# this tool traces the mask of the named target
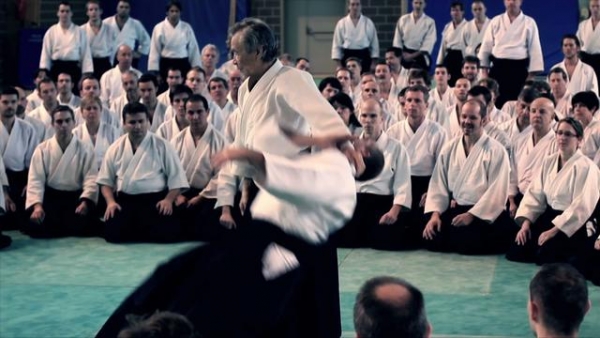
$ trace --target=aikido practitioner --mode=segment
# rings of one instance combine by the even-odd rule
[[[348,15],[339,20],[336,24],[334,31],[332,45],[331,57],[336,64],[337,68],[342,67],[346,62],[349,57],[357,57],[362,61],[361,68],[367,71],[374,68],[379,56],[379,42],[376,28],[372,20],[362,14],[361,7],[361,0],[347,0],[348,10]]]
[[[171,0],[166,6],[166,19],[155,26],[152,32],[149,57],[148,58],[148,71],[153,72],[157,72],[160,76],[161,81],[165,81],[167,77],[167,72],[169,68],[175,68],[180,70],[182,74],[186,74],[192,67],[201,66],[201,61],[200,52],[195,34],[190,24],[180,19],[182,8],[181,2],[176,0]]]
[[[322,311],[323,299],[330,297],[326,284],[331,282],[337,272],[337,266],[323,260],[328,250],[318,238],[338,229],[350,218],[356,202],[354,178],[369,180],[380,173],[384,157],[374,145],[355,144],[356,150],[344,147],[346,156],[335,147],[350,138],[348,134],[315,137],[311,138],[296,134],[285,140],[299,148],[315,146],[322,150],[316,153],[300,155],[292,159],[269,153],[264,153],[244,148],[229,148],[215,158],[216,165],[231,161],[243,162],[253,169],[252,179],[256,180],[261,189],[252,207],[254,220],[251,226],[241,228],[228,240],[199,247],[176,257],[162,266],[120,305],[100,330],[97,337],[114,337],[119,330],[128,325],[126,318],[128,314],[142,315],[159,309],[184,314],[193,324],[200,335],[212,337],[338,337],[339,333],[332,334],[328,326],[338,326],[340,323],[321,323],[314,318]],[[311,282],[318,276],[320,283]],[[268,126],[279,130],[276,124]]]
[[[447,252],[456,252],[464,254],[487,254],[504,252],[508,246],[516,231],[515,227],[504,210],[508,191],[510,167],[508,155],[504,147],[483,132],[482,120],[486,115],[487,110],[484,104],[477,100],[468,100],[462,107],[461,116],[462,136],[453,139],[444,146],[438,159],[429,185],[425,207],[425,213],[432,213],[424,231],[425,245],[429,250]]]
[[[14,207],[8,208],[5,218],[6,222],[2,225],[2,229],[7,230],[7,226],[10,225],[12,229],[22,229],[25,225],[27,221],[27,216],[25,212],[25,199],[28,171],[33,153],[38,143],[38,138],[35,130],[33,126],[27,122],[16,117],[16,113],[18,104],[18,91],[11,87],[5,87],[0,93],[0,154],[3,158],[6,176],[10,185],[6,196],[10,199],[9,205],[14,203]],[[54,100],[56,94],[54,91]]]
[[[461,71],[464,55],[465,44],[464,44],[462,36],[463,32],[467,25],[467,21],[464,17],[464,4],[459,1],[453,1],[450,5],[450,11],[451,21],[445,25],[442,34],[442,40],[437,59],[436,65],[444,65],[450,75],[449,84],[450,87],[454,87],[456,80],[461,77]]]
[[[595,119],[594,116],[598,114],[600,103],[595,93],[590,91],[581,92],[574,95],[571,102],[573,107],[573,117],[581,123],[584,129],[584,134],[581,146],[581,152],[593,161],[600,167],[600,119]]]
[[[578,29],[576,35],[579,39],[582,45],[580,55],[581,61],[589,65],[593,68],[599,83],[600,81],[600,31],[596,29],[599,21],[600,21],[600,0],[589,0],[589,9],[590,17],[587,19],[579,23]]]
[[[123,108],[123,123],[126,133],[114,142],[106,152],[97,180],[103,196],[107,202],[105,216],[105,239],[109,242],[147,241],[156,242],[170,242],[179,240],[181,235],[180,227],[177,217],[173,214],[175,201],[182,189],[188,189],[189,185],[177,154],[169,142],[150,132],[150,114],[146,106],[140,103],[130,103]]]
[[[14,204],[8,195],[9,183],[6,174],[3,161],[2,156],[0,156],[0,224],[5,226],[0,226],[0,249],[3,249],[11,245],[13,239],[9,236],[2,234],[2,228],[6,227],[7,221],[5,216],[9,209],[14,210]]]
[[[338,232],[336,241],[339,246],[346,247],[369,247],[377,249],[393,250],[405,248],[411,244],[405,234],[409,228],[407,211],[411,208],[412,202],[409,158],[405,148],[399,141],[388,136],[383,129],[383,120],[381,104],[373,98],[361,101],[359,120],[363,128],[360,138],[366,141],[375,143],[384,155],[385,161],[383,170],[378,176],[370,180],[356,183],[357,205],[351,220]]]
[[[412,0],[413,11],[400,17],[396,25],[393,41],[393,47],[398,48],[402,51],[402,66],[406,68],[412,68],[417,67],[423,69],[429,69],[431,62],[431,54],[437,38],[435,21],[423,12],[427,4],[427,0]]]
[[[53,80],[49,78],[45,78],[38,82],[38,90],[42,103],[26,115],[32,118],[41,121],[44,125],[45,130],[44,133],[44,137],[42,141],[51,138],[54,132],[51,121],[51,112],[58,106],[57,91],[56,86]],[[39,133],[36,128],[36,132],[40,137]]]
[[[585,224],[592,215],[600,197],[600,172],[597,166],[577,149],[583,138],[583,126],[573,118],[566,118],[558,122],[556,133],[558,152],[544,159],[533,178],[516,213],[516,221],[522,226],[506,256],[507,260],[522,262],[533,262],[540,264],[568,261],[581,248],[585,245],[587,234]]]
[[[94,212],[98,197],[98,187],[95,182],[98,171],[93,148],[76,137],[72,132],[75,125],[74,111],[68,106],[58,106],[51,113],[53,127],[55,131],[54,136],[38,145],[33,155],[28,177],[27,189],[26,208],[30,214],[30,221],[25,231],[30,237],[41,238],[72,236],[86,236],[99,234],[99,224]]]
[[[150,115],[149,114],[150,131],[154,133],[165,120],[165,114],[168,107],[157,100],[158,80],[153,74],[144,74],[137,81],[138,90],[142,104],[146,106]]]
[[[86,14],[88,18],[88,22],[80,26],[86,35],[92,59],[94,72],[93,73],[95,78],[100,79],[105,72],[111,69],[118,45],[117,44],[117,38],[119,33],[115,27],[104,23],[101,18],[103,12],[99,0],[88,0],[86,3]]]
[[[171,139],[171,143],[175,149],[182,163],[190,188],[177,197],[175,205],[181,208],[182,225],[187,233],[188,238],[198,239],[207,241],[217,239],[223,235],[226,229],[217,223],[215,208],[217,193],[217,180],[219,173],[219,168],[214,168],[211,162],[212,157],[223,150],[227,144],[223,135],[216,130],[208,121],[208,102],[204,97],[198,94],[194,94],[187,99],[185,106],[185,118],[189,121],[190,125],[177,134]]]
[[[72,79],[73,83],[78,84],[83,74],[93,73],[94,69],[92,59],[89,42],[83,29],[72,22],[72,12],[70,3],[67,1],[61,1],[58,7],[57,14],[59,21],[48,29],[44,35],[40,59],[40,68],[46,69],[50,70],[50,77],[56,82],[59,74],[64,72],[70,74]],[[78,94],[78,88],[75,88],[75,94]]]
[[[484,35],[478,56],[481,62],[482,68],[481,73],[483,77],[492,77],[498,81],[501,92],[496,104],[500,107],[507,101],[516,99],[527,77],[533,77],[544,70],[544,63],[538,28],[534,19],[524,14],[521,9],[522,0],[505,1],[506,12],[492,19]]]
[[[534,100],[531,104],[529,112],[529,118],[531,125],[531,129],[512,143],[511,156],[511,179],[509,191],[509,208],[510,216],[514,217],[516,211],[531,182],[537,174],[543,160],[554,153],[558,150],[555,133],[551,126],[554,119],[554,104],[549,98],[541,97]]]
[[[185,105],[187,100],[193,94],[191,89],[184,85],[180,84],[174,86],[174,88],[169,90],[170,97],[169,100],[172,103],[165,114],[165,117],[169,111],[174,117],[163,122],[156,132],[157,135],[169,141],[184,129],[190,125],[190,121],[186,118],[186,110]]]
[[[429,184],[436,162],[447,139],[447,134],[444,128],[436,122],[426,118],[429,96],[428,88],[421,86],[411,86],[406,88],[405,97],[404,111],[406,115],[406,119],[395,124],[385,132],[391,137],[399,140],[404,146],[409,156],[410,164],[412,205],[409,214],[410,219],[409,224],[411,231],[407,232],[407,236],[411,236],[413,247],[420,245],[422,232],[426,222],[424,215],[424,208]]]

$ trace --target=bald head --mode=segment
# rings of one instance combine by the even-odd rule
[[[529,119],[534,132],[534,133],[538,133],[546,134],[550,129],[554,118],[555,110],[555,106],[553,101],[548,98],[544,97],[537,98],[531,103],[529,115]]]
[[[118,47],[117,52],[117,60],[120,68],[123,69],[127,69],[131,66],[133,57],[133,52],[131,48],[127,45],[123,44]]]
[[[372,98],[368,98],[368,99],[361,101],[360,107],[360,111],[364,111],[375,112],[380,116],[381,116],[382,110],[381,105],[376,99]]]

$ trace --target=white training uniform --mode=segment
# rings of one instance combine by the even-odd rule
[[[534,178],[542,163],[543,159],[557,152],[558,150],[555,133],[552,129],[534,145],[533,142],[533,130],[531,129],[522,137],[517,140],[513,143],[511,161],[511,178],[509,195],[514,196],[519,192],[524,195],[531,182]]]
[[[118,45],[116,44],[118,35],[118,31],[113,26],[102,23],[99,30],[96,34],[88,22],[80,26],[86,34],[89,45],[92,58],[104,58],[108,57],[112,65]]]
[[[68,102],[65,102],[61,101],[60,96],[61,95],[57,95],[57,100],[59,105],[66,105],[70,107],[70,108],[74,110],[80,107],[81,103],[81,99],[80,97],[73,94],[71,94],[71,96]]]
[[[113,27],[118,33],[116,40],[116,46],[125,45],[129,46],[132,50],[144,55],[148,55],[150,48],[150,36],[140,21],[129,17],[121,30],[118,26],[114,15],[103,20],[103,23]],[[137,42],[138,47],[136,50],[136,43]]]
[[[100,114],[100,122],[114,127],[115,128],[120,129],[122,126],[121,119],[117,118],[117,114],[110,110],[104,105]],[[75,110],[75,120],[77,126],[81,125],[85,123],[82,112],[80,107]]]
[[[468,212],[478,218],[488,222],[494,222],[504,209],[508,194],[510,168],[508,156],[503,146],[484,133],[472,148],[468,156],[465,151],[462,136],[450,140],[443,148],[437,162],[430,181],[425,206],[425,213],[437,212],[441,214],[447,210],[452,199],[462,206],[473,206]]]
[[[69,144],[63,152],[55,136],[39,145],[34,152],[28,176],[26,203],[25,208],[28,209],[38,203],[43,204],[46,186],[59,191],[73,191],[82,190],[81,198],[85,198],[97,203],[99,190],[96,181],[98,170],[93,149],[76,137],[72,138]]]
[[[52,69],[52,60],[73,61],[80,62],[82,73],[93,73],[93,65],[89,43],[85,31],[75,24],[71,23],[70,27],[65,32],[60,26],[60,24],[55,24],[48,29],[44,35],[42,49],[40,59],[39,68]]]
[[[585,128],[584,133],[583,141],[581,145],[581,152],[590,159],[600,166],[600,162],[597,161],[600,159],[600,121],[596,120],[592,120],[589,125]]]
[[[88,145],[94,150],[97,169],[100,168],[105,154],[109,147],[121,134],[120,130],[118,130],[113,126],[101,122],[97,132],[95,142],[93,141],[88,129],[87,125],[85,122],[73,129],[73,134],[84,143]]]
[[[571,112],[572,107],[571,103],[572,95],[567,89],[567,91],[562,98],[558,99],[555,96],[556,104],[555,113],[556,113],[559,120],[572,115]]]
[[[582,91],[592,91],[597,94],[599,91],[598,80],[594,70],[592,67],[584,63],[579,59],[577,63],[573,72],[572,77],[568,75],[567,69],[564,61],[561,62],[553,66],[551,69],[558,67],[564,70],[568,77],[568,81],[567,90],[574,95]]]
[[[215,128],[217,130],[222,133],[224,132],[226,122],[231,114],[235,111],[236,107],[234,104],[228,101],[223,108],[219,107],[216,102],[212,101],[209,105],[210,110],[208,120]]]
[[[219,172],[218,168],[214,168],[211,163],[212,157],[224,149],[228,145],[224,137],[209,124],[196,145],[189,127],[186,128],[172,138],[171,143],[175,149],[180,159],[190,187],[201,190],[199,195],[205,198],[213,199],[217,198],[217,185]]]
[[[148,132],[134,154],[128,134],[122,136],[113,143],[106,152],[97,180],[97,184],[111,187],[114,191],[134,195],[160,192],[166,190],[185,189],[189,187],[183,168],[175,150],[169,142],[152,133]]]
[[[559,170],[560,153],[556,153],[544,159],[537,171],[516,213],[516,219],[527,219],[534,223],[549,205],[554,210],[564,211],[552,220],[552,224],[569,237],[576,233],[587,221],[592,214],[597,204],[600,194],[600,173],[598,167],[582,154],[578,150],[569,160],[562,164],[562,168]]]
[[[412,204],[411,185],[411,173],[410,169],[411,165],[407,152],[403,145],[398,141],[390,137],[383,131],[376,142],[376,146],[381,150],[384,156],[384,165],[381,173],[373,179],[361,182],[356,181],[356,193],[365,193],[386,196],[394,196],[393,201],[393,205],[398,205],[410,209]],[[359,137],[363,138],[364,134]]]
[[[47,140],[54,136],[54,129],[52,125],[51,115],[47,110],[43,104],[42,104],[27,114],[30,119],[34,119],[39,121],[43,123],[45,129],[43,138],[39,143],[45,140]],[[35,127],[39,138],[40,132],[36,129],[40,127]]]
[[[483,128],[486,133],[493,139],[497,141],[504,146],[507,152],[510,158],[511,152],[511,141],[507,134],[503,130],[499,129],[496,123],[490,120]]]
[[[404,49],[406,48],[414,50],[426,52],[431,54],[437,38],[435,22],[432,18],[423,13],[421,17],[415,22],[413,13],[409,13],[400,17],[396,25],[393,41],[393,47]]]
[[[593,18],[589,18],[579,23],[578,29],[576,34],[581,44],[581,51],[590,54],[600,54],[600,31],[597,25],[595,30],[593,26],[592,19]]]
[[[450,140],[454,138],[462,135],[462,129],[461,125],[460,118],[461,111],[458,106],[458,102],[453,106],[447,108],[446,112],[448,120],[448,129],[449,133],[448,134]]]
[[[191,26],[187,23],[180,20],[174,28],[165,17],[165,20],[157,24],[153,29],[150,48],[150,52],[148,60],[148,70],[156,71],[159,70],[159,61],[161,57],[170,58],[187,58],[192,66],[201,66],[201,61],[200,52],[194,32]]]
[[[462,37],[462,33],[463,29],[467,26],[467,20],[463,19],[458,25],[454,25],[453,21],[446,24],[442,32],[442,38],[441,45],[439,50],[436,64],[443,64],[444,59],[446,55],[446,50],[458,50],[462,52],[465,48]]]
[[[496,123],[496,124],[500,124],[510,120],[511,116],[507,113],[494,107],[493,107],[492,111],[488,112],[489,120]]]
[[[8,179],[6,174],[2,156],[0,156],[0,215],[4,214],[6,211],[5,199],[4,192],[4,187],[8,187],[9,185]]]
[[[26,114],[33,110],[39,106],[42,105],[42,100],[39,96],[38,90],[36,88],[32,93],[27,96],[27,105],[25,109]]]
[[[432,89],[431,89],[429,93],[431,97],[435,100],[436,104],[441,104],[441,106],[447,108],[454,105],[456,102],[456,98],[454,94],[453,88],[449,87],[448,87],[444,93],[445,94],[440,94],[436,87]]]
[[[171,107],[170,92],[170,88],[164,92],[157,96],[157,100],[162,103],[169,107]]]
[[[411,176],[431,176],[438,157],[444,144],[447,142],[447,135],[445,129],[437,123],[425,118],[416,131],[413,131],[408,120],[404,120],[395,124],[386,131],[389,137],[397,139],[405,148],[409,156],[411,168],[410,169]]]
[[[170,141],[177,135],[182,131],[179,127],[178,122],[177,124],[176,118],[173,118],[161,124],[155,133],[159,136],[163,138],[168,141]]]
[[[32,116],[25,115],[22,119],[32,125],[35,131],[36,135],[36,145],[40,143],[49,138],[51,138],[46,136],[47,132],[47,128],[45,124],[43,122],[36,118],[30,117]]]
[[[338,21],[335,27],[332,44],[331,57],[333,59],[341,60],[343,57],[343,49],[361,50],[368,48],[370,51],[371,58],[379,58],[379,43],[376,28],[371,19],[361,14],[355,27],[349,14]]]
[[[120,95],[124,94],[121,78],[122,74],[118,65],[103,74],[100,80],[101,95],[100,97],[103,103],[110,106],[114,100],[116,100]],[[143,74],[138,70],[131,67],[130,68],[139,78]]]
[[[234,140],[236,135],[236,129],[237,122],[239,118],[240,113],[239,112],[239,108],[236,107],[236,109],[229,117],[226,122],[223,134],[228,143],[233,143]]]
[[[5,169],[18,172],[27,169],[30,165],[31,159],[36,146],[37,146],[37,137],[34,128],[28,123],[16,117],[10,135],[2,122],[0,120],[0,154],[3,158]]]
[[[463,56],[471,55],[473,56],[477,56],[476,49],[477,51],[477,47],[481,45],[485,31],[489,25],[491,21],[490,19],[486,17],[481,29],[478,29],[474,19],[468,21],[466,25],[462,30],[461,36],[464,47]]]
[[[532,128],[531,124],[522,130],[519,130],[517,123],[517,118],[516,116],[505,122],[498,125],[498,128],[506,133],[514,146],[518,139],[525,136],[529,131],[530,133]]]
[[[528,72],[538,72],[544,70],[544,63],[538,28],[534,19],[526,15],[522,12],[511,22],[506,12],[493,18],[490,23],[484,34],[481,47],[478,55],[482,67],[490,67],[490,55],[503,59],[512,59],[517,60],[529,58]]]

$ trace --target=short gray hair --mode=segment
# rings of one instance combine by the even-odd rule
[[[239,32],[244,32],[243,41],[246,51],[247,52],[255,52],[261,45],[264,49],[264,52],[261,58],[264,62],[269,62],[275,59],[278,54],[279,44],[271,28],[262,20],[255,18],[246,18],[234,25],[229,31],[228,44],[230,47],[232,37]]]

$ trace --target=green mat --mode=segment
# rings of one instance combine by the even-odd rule
[[[170,245],[143,244],[127,245],[106,244],[102,239],[78,239],[34,240],[15,232],[9,232],[15,242],[9,249],[0,251],[0,338],[36,338],[92,337],[114,309],[159,263],[180,252],[199,244],[189,243]],[[535,274],[537,266],[509,262],[498,256],[469,257],[450,254],[438,254],[425,251],[401,252],[383,252],[371,250],[342,250],[338,251],[340,273],[340,294],[344,337],[353,337],[352,310],[356,293],[363,282],[373,276],[384,274],[402,277],[418,286],[425,293],[427,312],[437,337],[531,337],[526,314],[527,289],[530,278]],[[600,288],[590,285],[592,308],[582,326],[581,337],[600,337]]]

